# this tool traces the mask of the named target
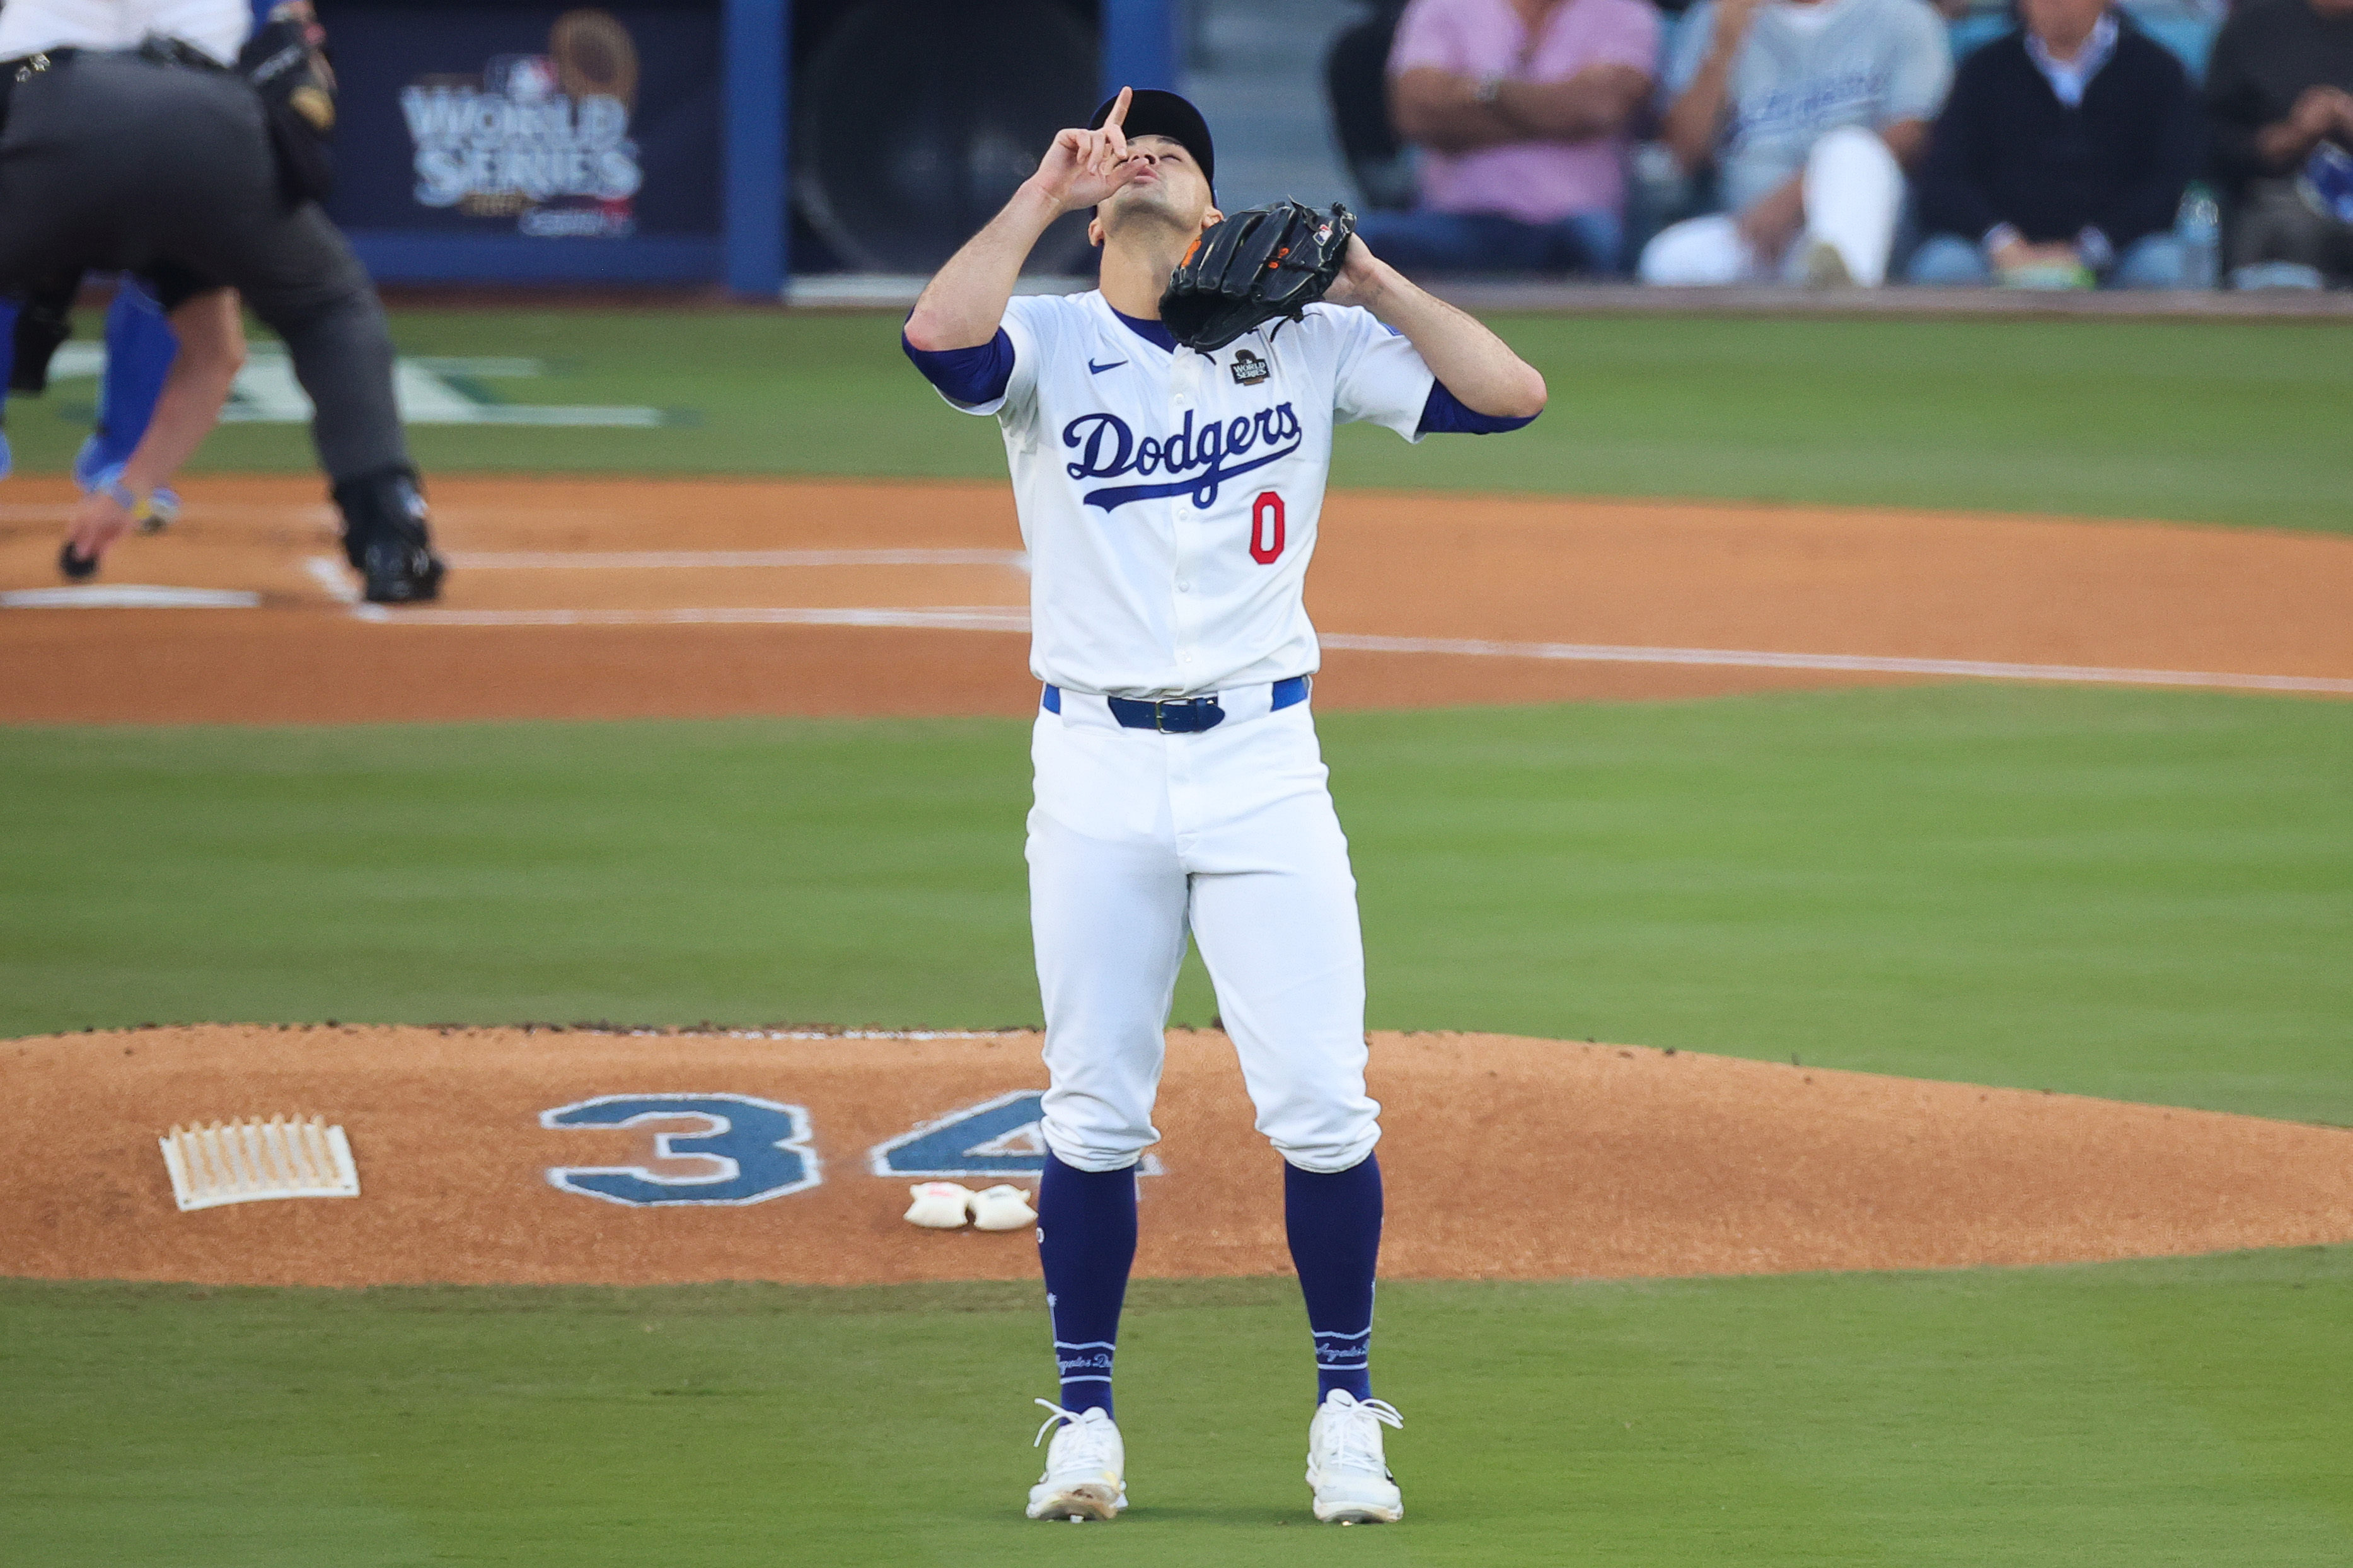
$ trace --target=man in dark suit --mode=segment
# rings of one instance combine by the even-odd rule
[[[1981,48],[1960,65],[1950,98],[1934,130],[1916,192],[1924,240],[1907,269],[1913,283],[2179,289],[2187,285],[2185,251],[2171,229],[2199,153],[2200,124],[2196,97],[2178,59],[2108,8],[2108,0],[2019,0],[2024,27]]]
[[[2231,258],[2236,286],[2353,282],[2353,0],[2245,0],[2232,13],[2217,39],[2205,88],[2215,170],[2232,201]]]

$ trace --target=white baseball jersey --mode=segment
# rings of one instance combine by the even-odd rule
[[[225,64],[234,64],[253,26],[253,9],[248,0],[8,0],[0,9],[0,59],[15,59],[48,49],[70,47],[109,51],[133,48],[150,33],[183,40]]]
[[[1162,348],[1127,327],[1098,292],[1012,299],[1002,324],[1015,349],[1014,371],[1002,398],[961,408],[998,417],[1032,573],[1032,672],[1042,680],[1082,692],[1150,698],[1198,695],[1306,674],[1319,667],[1319,648],[1302,598],[1328,474],[1335,424],[1371,420],[1415,441],[1434,376],[1412,345],[1362,309],[1311,305],[1303,321],[1274,321],[1211,354]]]

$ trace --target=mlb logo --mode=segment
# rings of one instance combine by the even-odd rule
[[[486,63],[483,73],[484,90],[491,94],[502,94],[519,103],[542,103],[560,91],[560,81],[553,61],[545,56],[511,55],[494,57]]]
[[[1252,385],[1267,380],[1271,374],[1271,365],[1246,347],[1237,353],[1231,363],[1232,378],[1237,384]]]

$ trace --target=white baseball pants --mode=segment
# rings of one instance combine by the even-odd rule
[[[1857,125],[1827,132],[1810,148],[1803,175],[1806,228],[1783,257],[1760,258],[1738,232],[1733,215],[1714,214],[1669,226],[1645,246],[1638,268],[1641,280],[1653,285],[1704,286],[1802,280],[1805,256],[1812,241],[1823,240],[1834,247],[1854,283],[1873,288],[1884,282],[1905,193],[1904,175],[1891,151],[1877,134]]]
[[[1185,735],[1118,728],[1103,699],[1064,690],[1060,713],[1041,711],[1033,729],[1035,800],[1028,832],[1033,937],[1047,1023],[1042,1136],[1058,1159],[1086,1171],[1130,1165],[1160,1136],[1150,1121],[1164,1062],[1164,1034],[1188,929],[1200,947],[1256,1112],[1256,1127],[1288,1162],[1312,1172],[1335,1173],[1360,1163],[1378,1140],[1378,1105],[1365,1093],[1364,968],[1354,880],[1307,703],[1271,712],[1267,687],[1219,694],[1229,717],[1214,729]]]

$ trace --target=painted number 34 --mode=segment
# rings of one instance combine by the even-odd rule
[[[638,1163],[549,1168],[545,1179],[560,1190],[628,1206],[748,1205],[818,1187],[824,1179],[808,1110],[804,1107],[734,1093],[643,1093],[597,1096],[541,1112],[540,1122],[545,1129],[650,1130],[656,1167]],[[1039,1091],[1025,1089],[965,1107],[875,1146],[868,1154],[873,1175],[891,1178],[1035,1177],[1042,1174],[1045,1158]],[[1158,1173],[1158,1164],[1146,1155],[1144,1173]]]

